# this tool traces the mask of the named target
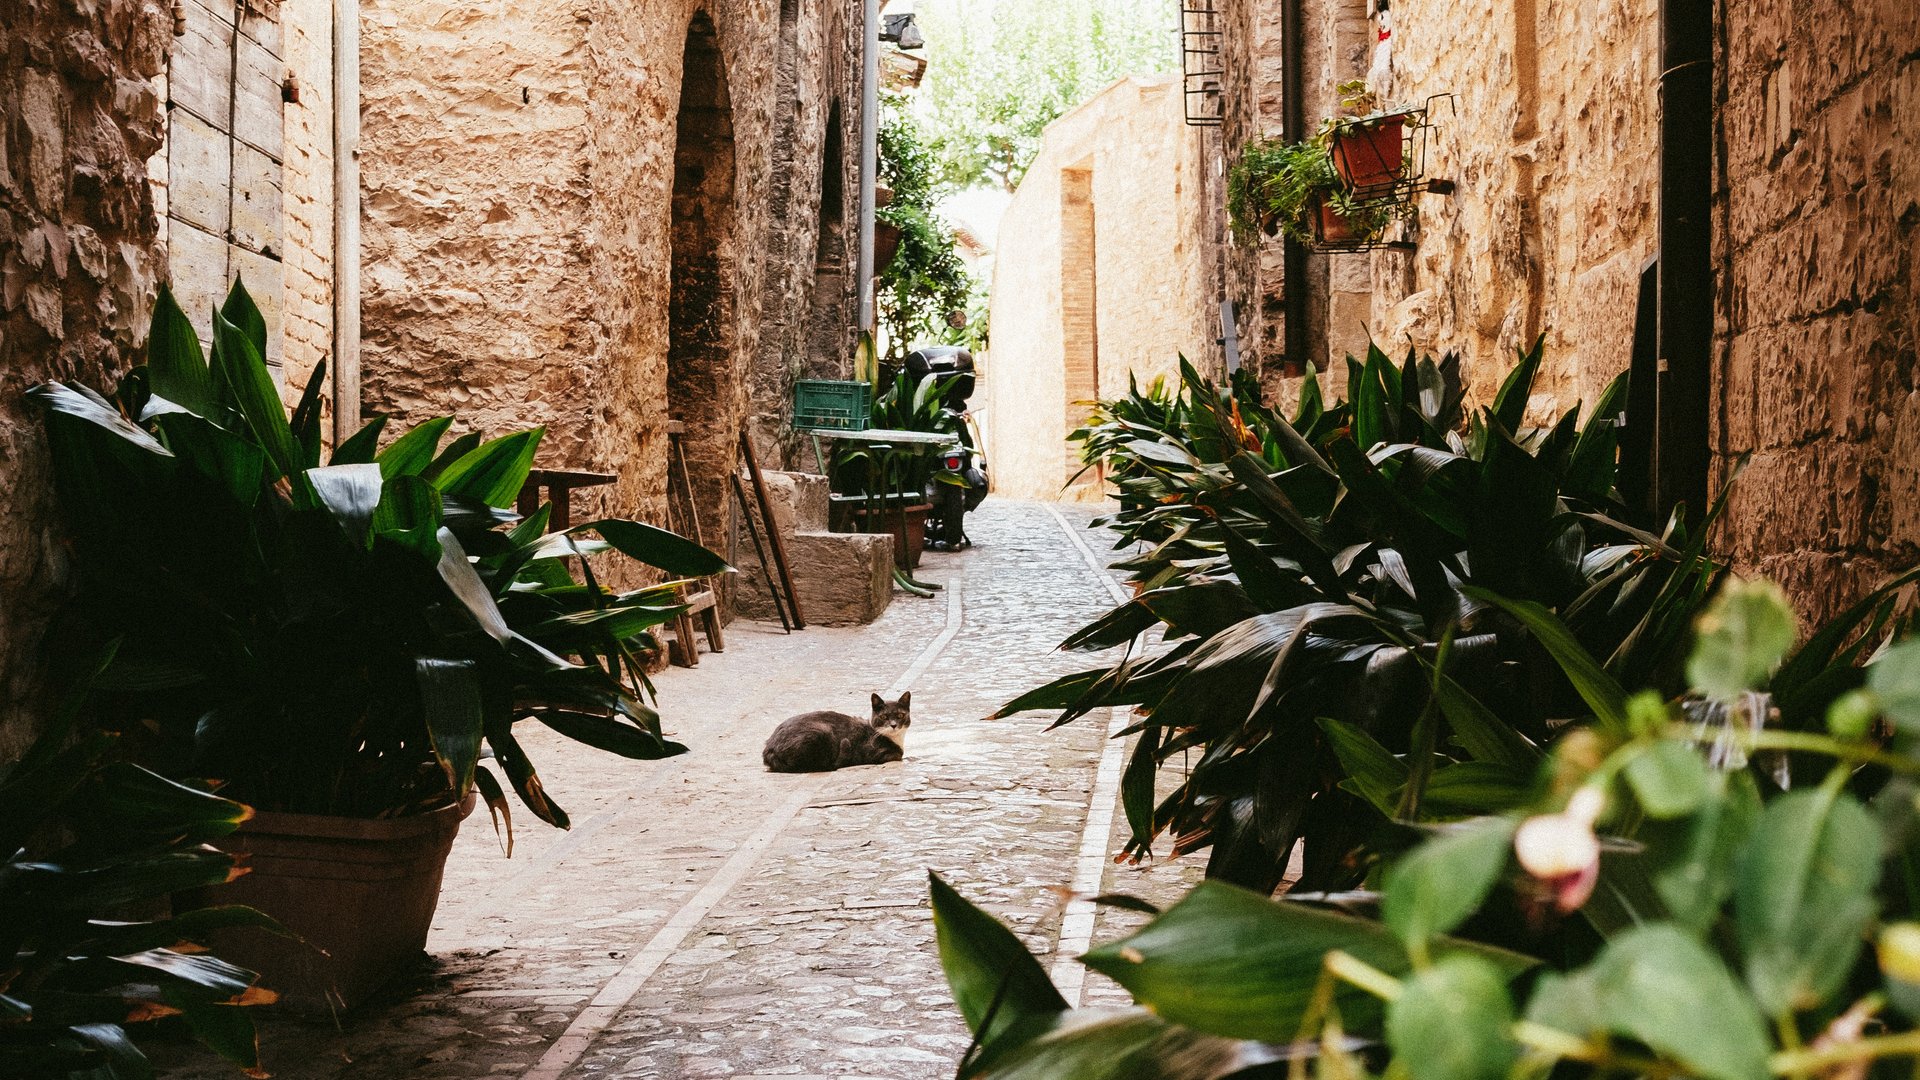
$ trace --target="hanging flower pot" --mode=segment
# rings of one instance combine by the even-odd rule
[[[899,226],[881,219],[874,222],[874,270],[876,274],[883,273],[889,266],[899,250],[902,234]]]
[[[1344,122],[1332,134],[1330,155],[1334,165],[1348,191],[1357,197],[1370,197],[1388,192],[1399,179],[1405,162],[1405,139],[1408,113],[1399,113],[1368,120]]]
[[[1353,240],[1356,235],[1352,221],[1335,206],[1331,200],[1322,198],[1317,201],[1316,210],[1318,221],[1316,237],[1319,241],[1327,243],[1339,243]]]

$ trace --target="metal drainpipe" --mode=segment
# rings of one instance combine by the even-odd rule
[[[1303,244],[1291,237],[1283,237],[1284,374],[1303,374],[1310,363],[1307,321],[1307,252]],[[1307,138],[1302,73],[1303,60],[1301,0],[1282,0],[1282,135],[1291,144]]]
[[[333,0],[334,89],[334,189],[333,432],[336,446],[357,431],[361,424],[360,392],[361,380],[361,220],[360,172],[358,161],[360,130],[359,0]]]
[[[877,169],[877,146],[879,67],[879,29],[881,0],[865,0],[863,40],[863,81],[861,107],[861,169],[857,271],[856,278],[859,291],[858,329],[871,332],[875,327],[874,264],[874,246]]]
[[[1686,503],[1689,520],[1698,523],[1705,515],[1708,489],[1713,301],[1710,226],[1714,112],[1712,96],[1713,0],[1662,0],[1659,11],[1661,40],[1659,163],[1657,376],[1653,498],[1656,520],[1663,523],[1677,503]]]

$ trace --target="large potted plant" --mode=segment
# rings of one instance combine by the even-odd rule
[[[429,420],[380,448],[381,420],[340,443],[322,466],[318,371],[289,420],[263,359],[265,323],[239,284],[216,317],[211,364],[171,295],[160,295],[146,359],[107,396],[75,384],[45,384],[30,393],[44,408],[73,559],[75,593],[54,628],[53,655],[87,655],[108,639],[122,644],[98,684],[101,722],[126,734],[143,761],[172,776],[220,779],[226,793],[261,811],[235,844],[252,855],[255,874],[206,898],[243,899],[267,910],[328,954],[303,953],[299,971],[273,970],[295,999],[357,1001],[422,947],[452,835],[477,794],[507,824],[506,785],[536,817],[563,828],[568,822],[513,732],[516,723],[532,719],[580,741],[635,759],[684,752],[662,734],[638,657],[652,628],[674,617],[670,583],[619,593],[589,563],[611,549],[671,575],[700,576],[727,570],[720,557],[670,532],[611,518],[549,534],[547,506],[522,520],[509,512],[534,460],[540,429],[440,445],[452,419]],[[261,957],[270,970],[289,958]]]
[[[893,534],[905,568],[916,568],[924,549],[926,520],[931,507],[925,494],[938,465],[930,447],[920,444],[880,449],[869,443],[842,441],[836,446],[831,467],[830,526],[833,530]],[[916,381],[901,371],[873,403],[872,427],[891,430],[953,434],[958,442],[958,420],[944,407],[945,395],[954,378],[928,375]]]
[[[217,883],[246,872],[231,855],[209,846],[245,821],[248,809],[195,786],[179,784],[118,759],[111,735],[75,732],[77,691],[25,752],[0,765],[0,840],[9,854],[0,859],[0,1077],[41,1079],[132,1080],[152,1073],[132,1035],[172,1016],[213,1049],[253,1075],[263,1075],[250,1007],[274,1001],[274,992],[256,985],[257,975],[202,948],[215,931],[242,926],[276,929],[271,919],[244,907],[209,907],[173,918],[165,915],[168,894],[184,886]]]

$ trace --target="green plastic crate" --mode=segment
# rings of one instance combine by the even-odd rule
[[[872,390],[868,383],[856,381],[815,380],[796,380],[794,392],[793,428],[800,430],[854,431],[869,428],[871,416]]]

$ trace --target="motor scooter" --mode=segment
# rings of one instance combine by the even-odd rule
[[[951,423],[957,443],[944,451],[925,491],[931,507],[926,526],[927,545],[937,550],[958,550],[972,545],[964,526],[965,514],[979,507],[988,493],[986,467],[966,404],[976,385],[973,357],[969,351],[957,346],[925,346],[910,353],[903,359],[906,372],[917,381],[929,375],[950,381],[943,399],[942,413]]]

